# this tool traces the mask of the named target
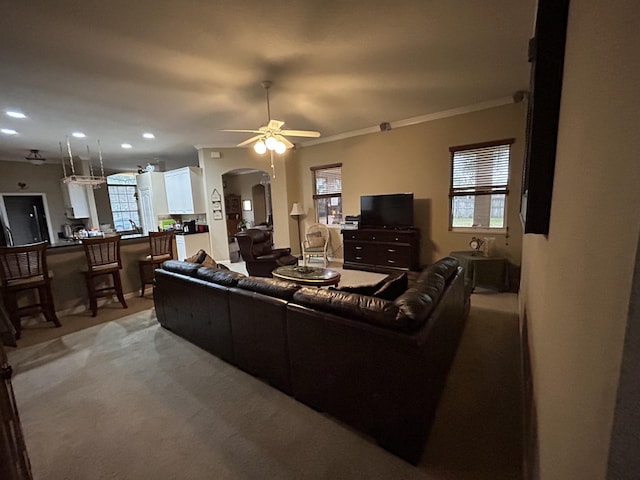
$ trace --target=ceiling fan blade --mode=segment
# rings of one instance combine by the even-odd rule
[[[294,147],[294,144],[292,143],[282,135],[276,134],[274,137],[285,144],[287,148],[291,148]]]
[[[270,120],[268,126],[266,127],[272,130],[279,130],[285,122],[277,120],[272,120],[274,119]]]
[[[284,135],[293,136],[306,137],[310,137],[317,138],[321,136],[320,132],[314,131],[292,130],[283,130],[280,132]]]
[[[260,131],[256,130],[251,130],[233,129],[225,129],[220,131],[231,132],[250,133],[261,133]]]
[[[253,142],[263,137],[262,133],[261,135],[257,135],[246,140],[237,145],[237,147],[239,147],[244,146]]]

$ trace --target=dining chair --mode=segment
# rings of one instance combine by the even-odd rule
[[[174,232],[170,231],[154,232],[149,232],[149,254],[144,258],[139,260],[139,268],[141,284],[141,291],[140,296],[144,297],[145,287],[148,284],[153,284],[155,276],[155,269],[159,267],[165,260],[173,259],[173,254]]]
[[[116,236],[88,238],[81,241],[84,248],[88,270],[83,272],[87,285],[91,310],[94,317],[97,315],[97,297],[110,297],[115,293],[118,300],[124,308],[128,308],[123,294],[120,273],[122,266],[120,251],[120,235],[114,235]],[[105,276],[111,277],[111,283],[103,284],[97,283],[99,279],[101,282]]]
[[[21,317],[37,313],[42,313],[46,320],[51,322],[57,327],[62,326],[56,315],[51,288],[52,273],[47,269],[46,254],[48,242],[44,241],[37,243],[19,246],[6,246],[0,247],[0,289],[2,293],[3,303],[15,331],[15,337],[20,339],[21,331]],[[22,295],[23,292],[37,290],[37,300],[34,296]]]

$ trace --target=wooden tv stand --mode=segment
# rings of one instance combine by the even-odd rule
[[[343,230],[344,258],[343,268],[379,272],[386,272],[400,270],[419,270],[420,233],[418,229],[395,229],[373,228],[362,228],[357,230]]]

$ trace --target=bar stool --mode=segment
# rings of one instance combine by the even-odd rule
[[[16,332],[15,337],[20,339],[21,331],[21,317],[35,313],[42,313],[47,321],[51,322],[57,327],[61,326],[55,312],[51,287],[51,272],[47,270],[46,253],[48,241],[19,246],[0,247],[0,287],[5,308]],[[38,302],[19,306],[18,296],[21,292],[36,289],[38,293]]]
[[[88,290],[90,303],[90,308],[94,317],[97,315],[97,297],[110,297],[115,293],[123,308],[128,308],[123,295],[120,274],[120,270],[122,266],[120,254],[120,236],[116,235],[109,237],[100,237],[84,239],[82,240],[87,262],[88,270],[84,272],[86,282]],[[95,281],[101,276],[111,276],[113,285],[102,286],[98,288]]]
[[[139,261],[139,268],[141,283],[141,292],[140,296],[144,297],[145,287],[148,284],[153,284],[155,276],[155,270],[160,264],[166,260],[173,259],[173,242],[174,232],[170,231],[156,232],[151,231],[149,234],[150,253],[144,258]]]

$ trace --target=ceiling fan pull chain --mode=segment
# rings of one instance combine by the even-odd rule
[[[274,155],[272,149],[270,152],[271,165],[272,173],[272,178],[275,179],[276,177],[275,173],[275,169],[273,159]]]

